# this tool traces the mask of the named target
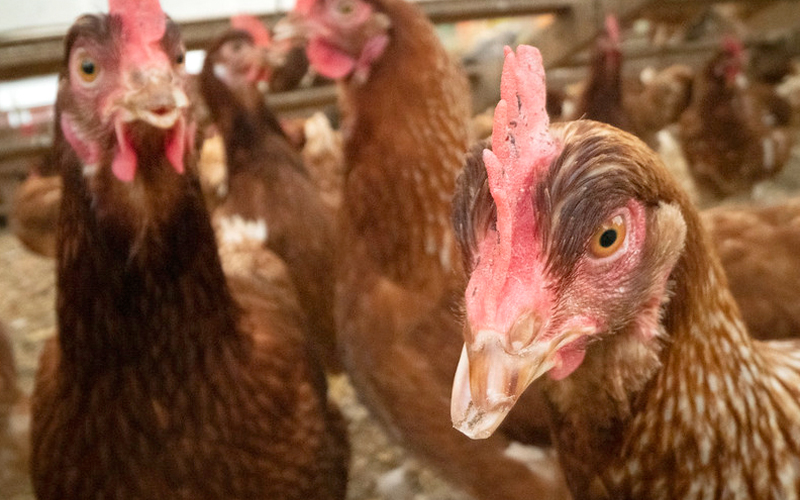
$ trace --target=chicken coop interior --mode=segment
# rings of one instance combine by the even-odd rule
[[[800,495],[800,304],[800,0],[277,0],[37,0],[5,5],[0,31],[0,500],[103,498],[441,500],[624,498],[789,498]],[[525,364],[541,341],[548,356],[534,368]],[[158,103],[135,111],[134,87]],[[169,77],[141,76],[162,64]],[[222,325],[233,325],[241,354]]]

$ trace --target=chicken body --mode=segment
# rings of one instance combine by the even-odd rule
[[[227,163],[227,192],[225,198],[213,212],[220,239],[238,239],[242,237],[236,227],[263,225],[263,245],[273,251],[286,262],[301,304],[309,320],[309,329],[316,354],[333,370],[341,369],[336,348],[333,312],[335,248],[334,241],[334,213],[322,200],[304,165],[299,153],[288,141],[277,119],[267,106],[257,86],[258,81],[269,77],[263,48],[255,45],[252,36],[244,31],[233,30],[220,38],[209,51],[200,79],[201,90],[212,117],[224,137]]]
[[[33,399],[32,478],[38,499],[133,498],[219,499],[344,499],[346,484],[347,443],[341,415],[327,401],[324,373],[310,361],[303,317],[279,269],[273,280],[251,279],[240,273],[226,280],[196,174],[191,144],[193,136],[182,66],[184,48],[176,26],[166,19],[157,2],[111,2],[110,15],[82,15],[66,37],[67,66],[61,74],[57,104],[61,125],[55,139],[63,185],[58,234],[57,337],[48,342],[41,358]]]
[[[701,218],[710,235],[725,271],[731,291],[738,305],[750,333],[754,338],[765,339],[791,338],[800,335],[800,255],[797,251],[800,246],[800,198],[795,197],[780,203],[765,206],[747,205],[720,206],[702,211]]]
[[[537,50],[521,46],[516,55],[507,55],[501,119],[495,122],[493,153],[473,154],[460,183],[454,218],[471,276],[466,295],[465,350],[454,385],[453,412],[455,425],[473,437],[487,436],[531,381],[540,379],[550,407],[550,428],[572,493],[577,498],[794,498],[800,490],[800,349],[790,342],[763,343],[750,339],[710,240],[693,205],[673,181],[656,155],[636,138],[613,127],[587,120],[548,126],[544,105],[544,74]]]
[[[562,498],[565,493],[560,478],[542,477],[523,463],[504,454],[510,440],[500,435],[481,443],[471,442],[453,430],[447,416],[447,395],[460,348],[458,312],[458,300],[463,291],[459,257],[448,221],[455,175],[467,146],[470,110],[467,80],[443,49],[432,26],[416,6],[400,0],[358,2],[299,2],[290,22],[310,25],[309,60],[323,75],[340,78],[340,104],[343,109],[344,154],[346,169],[339,223],[341,248],[337,286],[336,319],[346,367],[362,401],[400,443],[440,470],[450,481],[481,499]],[[519,439],[532,437],[519,428]],[[546,441],[546,433],[538,432],[538,439]]]
[[[32,172],[25,181],[17,188],[12,205],[11,219],[11,228],[16,237],[31,251],[45,257],[54,258],[56,249],[56,231],[61,193],[61,178],[57,175],[48,175],[42,176]]]
[[[16,366],[13,350],[5,326],[0,322],[0,490],[10,497],[17,495],[22,495],[29,486],[28,479],[30,475],[29,466],[29,429],[30,411],[28,398],[18,386]]]

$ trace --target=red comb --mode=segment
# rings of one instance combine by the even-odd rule
[[[121,19],[125,48],[124,52],[134,65],[140,65],[152,60],[159,53],[154,50],[164,35],[166,28],[166,16],[162,9],[158,0],[109,0],[109,14],[117,16]]]
[[[267,48],[271,46],[271,38],[269,32],[260,19],[254,16],[245,14],[241,14],[231,17],[231,26],[233,29],[247,32],[253,39],[256,46]]]
[[[546,112],[546,98],[545,75],[540,52],[531,46],[519,45],[516,54],[507,46],[501,81],[501,99],[495,110],[492,138],[493,151],[484,150],[483,157],[487,172],[489,189],[496,206],[496,236],[484,238],[480,245],[479,253],[488,257],[479,261],[472,273],[466,295],[466,310],[471,322],[480,328],[506,333],[512,325],[508,323],[521,314],[519,307],[534,305],[539,309],[544,308],[550,299],[542,287],[544,259],[540,240],[536,235],[533,199],[533,192],[547,174],[551,163],[558,153],[559,146],[549,131],[549,118]]]
[[[726,35],[722,40],[721,44],[724,51],[736,57],[741,57],[744,52],[744,47],[741,41],[737,38],[731,35]]]
[[[297,0],[295,6],[294,10],[301,14],[305,15],[309,14],[313,6],[317,0]]]
[[[502,212],[511,213],[521,186],[531,186],[535,178],[545,174],[550,162],[557,152],[557,145],[549,132],[549,118],[546,111],[546,95],[545,76],[541,55],[535,47],[519,45],[516,56],[509,47],[505,47],[505,59],[501,80],[501,99],[495,110],[492,139],[493,151],[483,151],[492,194],[498,206],[498,228]],[[501,209],[501,204],[508,205]]]
[[[620,41],[620,31],[619,24],[617,18],[614,14],[607,14],[605,20],[605,29],[610,41],[615,45],[619,45]]]

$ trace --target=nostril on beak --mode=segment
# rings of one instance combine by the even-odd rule
[[[158,106],[160,107],[151,108],[150,111],[152,113],[159,116],[163,116],[168,114],[170,113],[175,109],[174,106]]]

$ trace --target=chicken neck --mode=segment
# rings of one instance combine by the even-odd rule
[[[59,253],[57,291],[57,310],[62,361],[76,372],[87,376],[131,364],[150,366],[175,365],[189,367],[180,360],[202,355],[205,350],[217,348],[227,332],[231,338],[236,338],[235,305],[228,291],[214,242],[214,235],[195,179],[169,172],[165,157],[142,156],[142,171],[162,171],[171,177],[169,192],[133,192],[128,200],[114,189],[114,180],[109,181],[108,169],[99,168],[93,179],[84,179],[79,168],[64,168],[64,187],[58,238]],[[125,203],[144,196],[152,209],[138,211]]]
[[[690,235],[683,255],[672,275],[672,298],[663,305],[662,333],[647,345],[623,331],[589,347],[584,365],[566,380],[545,382],[550,403],[553,434],[574,495],[592,498],[687,498],[694,492],[740,492],[749,484],[753,488],[747,498],[767,498],[782,487],[796,492],[792,477],[797,474],[796,460],[776,461],[776,457],[796,456],[800,451],[800,357],[793,348],[778,350],[750,339],[731,295],[723,271],[693,211],[686,217]]]

